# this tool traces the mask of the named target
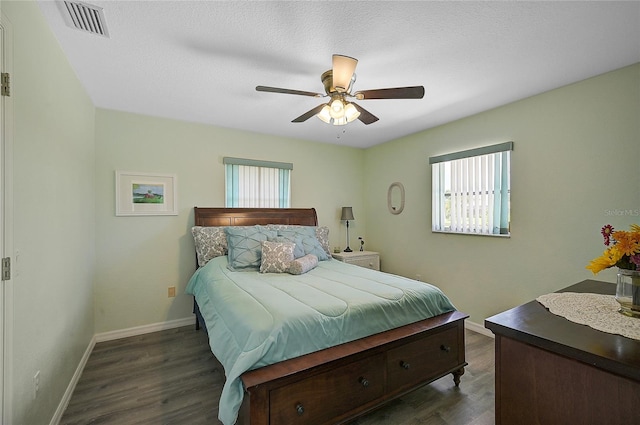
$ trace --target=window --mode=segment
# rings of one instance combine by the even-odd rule
[[[513,141],[501,144],[428,158],[432,169],[432,231],[439,232],[491,235],[509,235],[510,229],[510,155],[513,148]]]
[[[224,157],[226,189],[226,207],[286,208],[290,207],[290,172],[293,168],[293,164],[267,161],[260,161],[247,159]]]

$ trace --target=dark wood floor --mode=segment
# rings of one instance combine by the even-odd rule
[[[217,418],[218,400],[224,380],[223,368],[211,353],[205,333],[189,326],[165,331],[96,344],[61,421],[63,425],[110,424],[124,425],[143,424],[202,424],[219,425]],[[493,339],[474,332],[466,331],[466,358],[468,363],[459,388],[454,387],[451,375],[440,379],[384,406],[354,421],[352,425],[494,425],[494,358]]]

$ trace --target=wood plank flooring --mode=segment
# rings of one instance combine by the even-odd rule
[[[211,353],[205,333],[189,326],[96,344],[60,423],[64,425],[108,424],[120,425],[157,424],[220,425],[217,416],[218,401],[224,380],[223,368]],[[466,331],[466,358],[468,363],[459,388],[454,387],[451,374],[383,406],[355,421],[351,425],[494,425],[494,340],[478,333]]]

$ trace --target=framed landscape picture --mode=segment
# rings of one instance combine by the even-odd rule
[[[177,215],[176,175],[172,174],[160,174],[133,172],[116,171],[115,175],[116,209],[116,216],[155,215]]]

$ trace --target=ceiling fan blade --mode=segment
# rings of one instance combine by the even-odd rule
[[[367,125],[371,124],[379,120],[379,118],[375,116],[360,106],[353,102],[351,102],[356,108],[360,114],[358,118],[360,121]]]
[[[352,77],[355,71],[358,61],[357,59],[348,56],[333,54],[332,65],[333,85],[338,92],[348,92]]]
[[[315,97],[323,97],[324,95],[317,93],[305,91],[296,90],[264,86],[256,86],[257,91],[277,93],[288,94],[308,96]]]
[[[359,100],[378,99],[419,99],[423,98],[425,91],[423,86],[413,86],[411,87],[405,87],[391,88],[368,90],[359,91],[354,94],[354,97]]]
[[[291,121],[296,123],[300,122],[303,122],[314,116],[318,114],[326,104],[322,104],[318,106],[305,113],[298,117]]]

